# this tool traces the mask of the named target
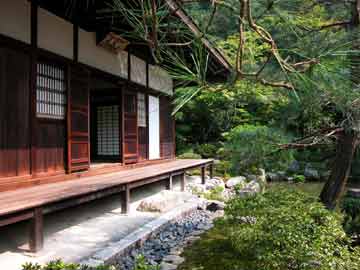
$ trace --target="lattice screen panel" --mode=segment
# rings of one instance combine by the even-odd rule
[[[64,68],[55,65],[44,63],[39,62],[37,65],[37,71],[36,94],[37,103],[36,105],[37,117],[41,118],[60,119],[64,119],[66,112],[66,83],[65,72]]]
[[[146,107],[145,98],[145,94],[141,93],[138,93],[137,100],[138,108],[137,117],[138,115],[138,120],[137,120],[139,128],[140,127],[145,127],[147,126],[146,119]]]
[[[100,156],[120,156],[120,149],[119,145],[120,141],[119,128],[119,106],[113,105],[115,106],[103,106],[97,107],[97,154]]]

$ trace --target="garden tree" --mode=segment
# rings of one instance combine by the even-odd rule
[[[293,143],[280,146],[284,149],[314,147],[332,139],[336,144],[336,154],[330,176],[321,194],[321,200],[329,209],[334,209],[346,185],[355,151],[359,141],[359,105],[357,89],[360,82],[359,74],[360,70],[358,52],[360,44],[357,34],[359,29],[360,1],[304,1],[300,6],[308,5],[310,11],[315,6],[320,7],[324,6],[329,10],[335,6],[339,9],[339,3],[348,9],[351,18],[346,20],[333,20],[327,23],[318,23],[318,25],[309,25],[306,19],[299,22],[290,21],[289,24],[303,29],[307,32],[321,35],[323,31],[340,32],[347,30],[347,46],[342,47],[342,54],[338,63],[342,65],[339,70],[348,81],[342,80],[337,81],[342,83],[335,87],[326,83],[314,83],[314,78],[325,75],[329,71],[322,68],[330,63],[322,54],[305,57],[306,52],[285,51],[280,49],[271,32],[266,29],[267,25],[259,25],[254,18],[252,5],[264,3],[265,9],[263,14],[288,1],[268,1],[240,0],[238,8],[233,5],[227,7],[235,12],[239,11],[235,15],[239,21],[238,25],[237,46],[234,57],[235,71],[238,79],[250,78],[265,85],[282,88],[297,92],[300,96],[305,87],[312,87],[311,91],[328,94],[327,92],[338,91],[331,102],[342,111],[343,117],[341,124],[334,127],[326,127]],[[263,46],[263,56],[260,64],[250,65],[246,55],[247,41],[257,35],[257,45]],[[280,79],[274,80],[268,80],[269,76],[263,74],[268,65],[274,68],[274,62],[279,69]],[[221,1],[212,1],[213,5],[224,5]],[[211,16],[215,16],[216,8],[214,7]],[[344,94],[349,96],[345,101],[339,99],[344,99]],[[345,94],[341,88],[349,90]],[[292,1],[291,5],[295,6],[297,4]],[[348,76],[344,71],[348,70]]]
[[[337,149],[330,177],[321,195],[322,200],[328,208],[334,208],[346,184],[352,160],[358,141],[358,103],[359,94],[357,90],[359,81],[358,54],[359,45],[357,36],[359,21],[360,0],[327,1],[323,0],[236,0],[223,1],[216,0],[185,0],[180,3],[198,2],[209,7],[207,19],[201,17],[203,34],[216,41],[224,48],[234,64],[234,74],[232,85],[245,80],[268,87],[288,91],[290,96],[297,98],[300,102],[308,95],[318,102],[320,110],[333,111],[335,115],[328,125],[323,123],[312,130],[305,130],[304,137],[294,142],[280,146],[281,149],[314,147],[325,144],[337,144]],[[190,34],[172,15],[173,11],[161,0],[134,0],[130,10],[121,0],[115,0],[111,8],[117,16],[124,18],[135,30],[127,33],[131,38],[149,46],[156,62],[166,68],[181,85],[183,89],[177,100],[176,111],[202,91],[220,91],[230,86],[216,87],[207,82],[208,55],[205,49]],[[225,16],[230,25],[222,25],[219,19]],[[309,107],[310,112],[312,104],[303,104]],[[188,48],[185,54],[183,48]]]
[[[351,105],[352,105],[348,112],[348,117],[344,123],[344,127],[339,134],[337,145],[337,151],[336,155],[330,176],[320,196],[322,201],[329,208],[334,209],[345,188],[351,167],[355,151],[358,146],[360,137],[360,121],[359,100],[354,100]],[[352,46],[355,51],[360,49],[360,41],[358,35],[360,28],[360,0],[357,0],[351,3],[351,11],[352,15],[351,19],[347,24],[349,34],[352,39]],[[351,76],[350,78],[353,84],[353,87],[359,88],[360,82],[360,68],[359,57],[356,55],[349,55],[350,61],[352,63],[351,68]]]

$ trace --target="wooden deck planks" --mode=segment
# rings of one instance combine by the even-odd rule
[[[168,162],[141,167],[104,175],[81,178],[77,180],[41,185],[33,187],[21,189],[13,191],[0,192],[0,216],[2,216],[13,213],[46,205],[64,200],[69,199],[114,187],[158,177],[165,174],[184,171],[189,169],[211,165],[213,160],[175,160]]]

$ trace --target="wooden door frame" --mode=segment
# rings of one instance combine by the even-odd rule
[[[137,116],[137,91],[132,91],[123,88],[121,92],[121,108],[122,132],[122,160],[123,164],[126,164],[125,149],[126,142],[125,137],[126,132],[125,129],[125,95],[127,94],[134,95],[135,97],[135,107],[136,117],[135,115],[136,123],[136,129],[135,127],[136,133],[136,161],[131,163],[126,163],[129,164],[138,163],[139,150],[138,147],[138,135]],[[128,88],[128,85],[125,87]]]
[[[93,103],[91,100],[91,96],[94,96],[95,91],[90,89],[90,100],[89,105],[90,111],[90,115],[89,119],[90,123],[90,141],[92,146],[96,145],[97,134],[95,131],[94,126],[97,127],[97,119],[95,107],[96,108],[99,106],[107,106],[119,105],[119,112],[118,110],[119,118],[119,155],[114,157],[113,159],[109,158],[113,162],[122,163],[122,157],[123,159],[122,150],[122,141],[121,143],[122,137],[122,115],[121,92],[120,95],[118,89],[102,89],[96,91],[104,91],[104,93],[117,98],[112,102],[99,102]],[[93,150],[95,148],[91,147],[90,155],[94,158],[100,158],[101,161],[101,156],[98,156]],[[92,160],[90,158],[90,163]]]

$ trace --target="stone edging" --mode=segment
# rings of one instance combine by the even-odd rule
[[[131,250],[132,248],[140,246],[153,235],[157,233],[172,222],[185,216],[198,209],[200,202],[188,202],[183,205],[175,209],[160,216],[154,220],[146,224],[119,241],[115,242],[101,250],[93,254],[91,257],[84,260],[80,263],[94,267],[104,264],[110,265],[115,264],[119,258]]]

